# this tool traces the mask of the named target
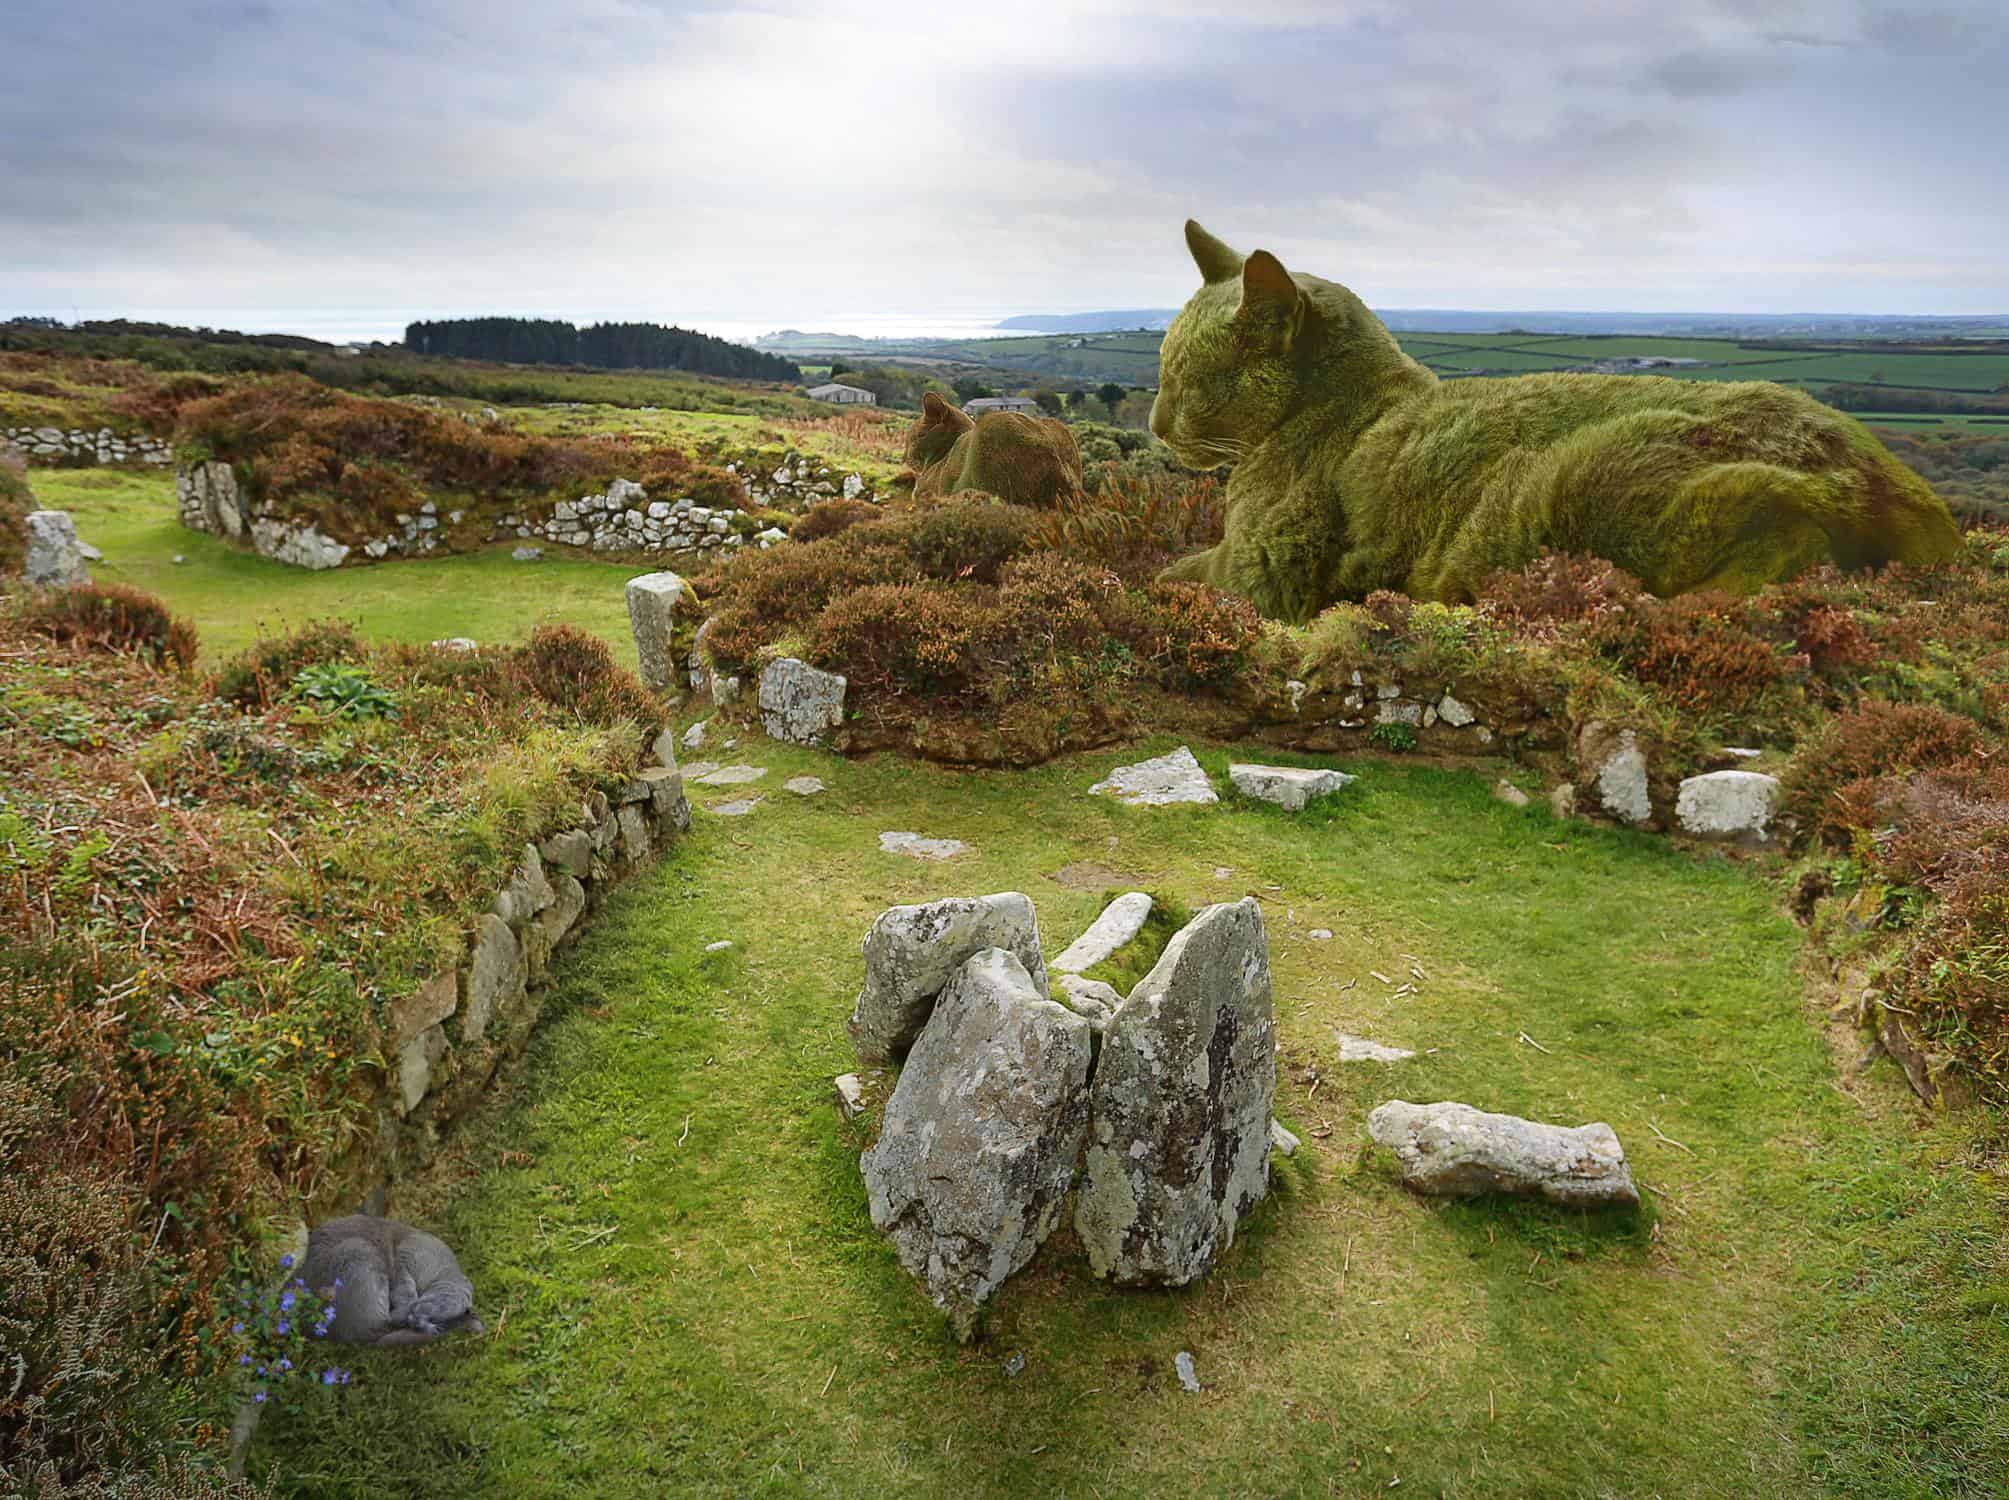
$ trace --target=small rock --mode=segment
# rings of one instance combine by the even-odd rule
[[[1540,1197],[1572,1208],[1636,1207],[1640,1200],[1620,1144],[1608,1123],[1596,1122],[1578,1127],[1558,1127],[1508,1115],[1487,1113],[1454,1101],[1419,1106],[1396,1099],[1374,1110],[1367,1121],[1372,1138],[1395,1153],[1402,1165],[1404,1185],[1425,1195],[1463,1197],[1493,1192]]]
[[[1372,1040],[1340,1032],[1336,1033],[1339,1044],[1339,1058],[1341,1062],[1368,1061],[1390,1063],[1412,1059],[1416,1055],[1413,1050],[1381,1044]]]
[[[1530,805],[1531,799],[1527,794],[1506,778],[1502,778],[1493,789],[1494,798],[1516,808],[1523,808]]]
[[[513,560],[521,562],[537,562],[542,560],[544,555],[542,548],[533,546],[521,546],[513,549],[511,555]]]
[[[58,588],[67,588],[89,583],[90,578],[85,555],[68,512],[38,509],[28,513],[25,522],[27,536],[23,575],[27,583]]]
[[[1435,705],[1437,717],[1446,724],[1453,727],[1464,727],[1475,722],[1476,716],[1469,707],[1446,693]]]
[[[1763,773],[1739,770],[1723,770],[1685,778],[1680,784],[1675,812],[1683,832],[1699,837],[1735,839],[1761,844],[1769,839],[1770,822],[1775,813],[1781,790],[1779,779]]]
[[[1115,898],[1096,919],[1052,964],[1053,970],[1078,975],[1104,961],[1132,941],[1142,929],[1153,908],[1153,899],[1148,893],[1133,891]]]
[[[767,773],[766,768],[740,764],[713,769],[695,778],[697,784],[708,786],[726,786],[747,785],[762,779]]]
[[[1108,1021],[1124,998],[1113,987],[1104,982],[1084,978],[1077,974],[1061,972],[1054,975],[1056,998],[1090,1023],[1091,1027],[1098,1037],[1105,1031]]]
[[[735,946],[732,940],[718,940],[705,945],[703,952],[710,954],[728,951]]]
[[[972,846],[960,840],[952,839],[930,838],[906,831],[890,831],[879,834],[879,845],[882,852],[907,855],[914,858],[930,861],[944,861],[972,852]]]
[[[1307,935],[1310,940],[1323,942],[1331,940],[1334,935],[1331,929],[1315,928],[1309,931]]]
[[[801,797],[811,797],[826,790],[825,783],[815,776],[800,776],[791,778],[783,783],[783,789]]]
[[[1230,782],[1237,790],[1250,797],[1270,802],[1292,811],[1302,810],[1312,799],[1337,792],[1357,779],[1352,775],[1329,769],[1313,769],[1237,763],[1230,766]]]
[[[686,749],[701,749],[705,743],[709,719],[693,723],[683,732],[682,743]]]
[[[1022,1351],[1014,1351],[1005,1362],[1003,1368],[1008,1378],[1016,1378],[1023,1373],[1027,1363],[1026,1357]]]
[[[800,745],[814,744],[843,721],[845,695],[848,684],[844,676],[823,671],[794,658],[780,658],[764,668],[759,679],[758,698],[763,727],[770,738]]]
[[[1548,800],[1552,813],[1558,820],[1568,820],[1574,818],[1576,811],[1577,795],[1575,786],[1571,783],[1563,782],[1551,790]]]
[[[1157,806],[1186,803],[1203,805],[1217,803],[1219,799],[1206,773],[1188,747],[1182,745],[1177,750],[1150,760],[1114,769],[1109,777],[1089,788],[1091,794],[1107,793],[1132,806]]]
[[[474,652],[479,650],[479,643],[472,638],[460,637],[437,639],[429,643],[436,649],[460,653]]]
[[[1270,1126],[1270,1141],[1272,1149],[1286,1157],[1293,1157],[1301,1144],[1299,1138],[1279,1121],[1272,1118]]]
[[[1187,1393],[1199,1393],[1202,1388],[1197,1376],[1194,1357],[1189,1351],[1181,1350],[1175,1356],[1175,1371],[1182,1387]]]
[[[174,565],[182,565],[186,563],[185,555],[175,554],[171,560]]]
[[[751,814],[765,799],[761,797],[745,798],[718,803],[709,807],[705,810],[714,815],[728,817],[741,817]]]
[[[866,1088],[859,1074],[850,1073],[835,1077],[834,1086],[839,1111],[842,1118],[847,1121],[855,1120],[866,1109]]]
[[[720,769],[720,763],[712,761],[696,761],[683,767],[683,774],[689,780],[695,781]]]

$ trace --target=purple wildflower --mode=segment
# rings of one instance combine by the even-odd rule
[[[279,1267],[283,1270],[290,1269],[294,1263],[294,1257],[289,1253],[284,1255],[280,1258]]]
[[[290,1334],[291,1328],[290,1322],[286,1320],[280,1320],[275,1328],[278,1335],[283,1336]]]
[[[296,1294],[290,1290],[281,1295],[279,1306],[282,1310],[289,1311],[293,1308],[297,1300]]]
[[[336,1384],[338,1372],[335,1369],[331,1368],[324,1371],[322,1377],[322,1383],[326,1386],[332,1386]]]
[[[262,1389],[254,1393],[253,1398],[254,1403],[259,1404],[263,1404],[267,1398],[267,1393]]]

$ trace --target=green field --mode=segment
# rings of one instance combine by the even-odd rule
[[[1800,939],[1771,884],[1740,864],[1494,802],[1484,776],[1372,763],[1334,805],[1293,818],[1263,804],[1132,811],[1083,795],[1119,756],[1083,756],[1028,773],[961,773],[884,758],[850,763],[750,737],[731,756],[768,767],[768,799],[743,820],[703,810],[733,792],[703,788],[692,838],[624,893],[556,971],[555,1013],[507,1095],[460,1129],[441,1168],[396,1188],[391,1211],[436,1227],[459,1247],[491,1334],[408,1358],[360,1357],[356,1386],[306,1417],[267,1420],[252,1459],[297,1496],[1157,1495],[1980,1496],[2009,1483],[2009,1322],[1972,1267],[2003,1277],[2000,1186],[1966,1169],[1970,1124],[1919,1119],[1892,1067],[1844,1075],[1799,974]],[[1154,888],[1190,906],[1255,893],[1270,933],[1282,1062],[1277,1112],[1306,1142],[1212,1277],[1185,1292],[1120,1292],[1095,1284],[1065,1229],[997,1299],[988,1342],[961,1350],[869,1222],[856,1162],[869,1130],[839,1124],[829,1080],[852,1065],[842,1025],[860,976],[858,937],[884,905],[962,891],[1029,891],[1053,950],[1095,915],[1100,884]],[[1593,1217],[1498,1201],[1449,1206],[1410,1197],[1364,1143],[1363,1116],[1387,1097],[1455,1098],[1550,1119],[1611,1121],[1646,1187],[1642,1211]],[[964,838],[977,854],[933,867],[879,853],[882,828]],[[1406,1065],[1340,1064],[1338,1030],[1429,1049]],[[1177,1352],[1193,1352],[1203,1390],[1188,1396],[1171,1373]],[[805,802],[777,784],[806,771],[831,789]],[[1217,777],[1232,751],[1201,749]]]

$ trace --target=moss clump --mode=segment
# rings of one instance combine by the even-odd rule
[[[1832,559],[1843,567],[1947,561],[1959,550],[1959,532],[1944,502],[1855,420],[1783,385],[1561,373],[1443,383],[1408,356],[1355,295],[1331,281],[1290,273],[1266,251],[1243,257],[1189,221],[1187,239],[1206,281],[1166,333],[1152,427],[1182,461],[1199,467],[1233,463],[1224,541],[1173,565],[1166,577],[1206,581],[1248,596],[1269,617],[1305,621],[1328,603],[1390,589],[1428,600],[1471,601],[1492,571],[1526,565],[1545,547],[1610,559],[1661,597],[1706,588],[1744,594]]]
[[[1151,911],[1136,936],[1102,963],[1091,968],[1082,977],[1105,982],[1126,998],[1154,967],[1172,938],[1192,920],[1193,913],[1184,903],[1162,891],[1148,891],[1153,903]],[[1109,891],[1103,893],[1101,905],[1105,908],[1123,892]]]

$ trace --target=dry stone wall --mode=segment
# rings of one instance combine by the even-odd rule
[[[45,426],[0,426],[0,446],[12,446],[33,463],[87,465],[132,463],[163,467],[174,461],[170,442],[140,433],[122,432],[106,427],[94,429]]]

